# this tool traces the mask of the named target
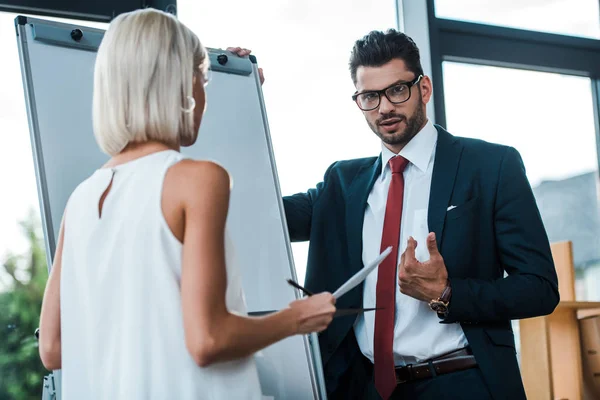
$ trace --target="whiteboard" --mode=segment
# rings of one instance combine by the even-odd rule
[[[182,149],[182,153],[195,159],[211,159],[223,165],[232,177],[233,187],[227,224],[239,260],[248,309],[250,313],[283,308],[300,295],[285,283],[287,278],[296,279],[295,271],[263,98],[255,57],[243,59],[217,49],[209,49],[212,67],[211,80],[207,87],[207,111],[203,118],[198,140],[194,146]],[[48,260],[52,260],[64,209],[71,192],[109,158],[97,148],[92,129],[93,74],[96,52],[105,31],[97,29],[18,16],[15,21],[30,129],[30,133]],[[317,335],[291,337],[256,354],[263,395],[267,398],[284,399],[317,399],[326,398]]]

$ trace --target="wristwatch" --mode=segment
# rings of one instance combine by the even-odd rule
[[[443,318],[447,317],[449,309],[449,304],[451,296],[451,288],[450,281],[448,281],[446,286],[439,298],[431,300],[429,303],[429,307],[438,314],[438,317]]]

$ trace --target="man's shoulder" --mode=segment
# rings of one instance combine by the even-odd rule
[[[483,152],[495,154],[504,154],[510,147],[510,146],[481,139],[469,137],[454,136],[455,139],[467,150]]]
[[[373,156],[375,157],[370,157],[350,159],[340,160],[333,163],[327,170],[326,177],[330,178],[335,177],[340,180],[344,181],[353,179],[358,173],[366,169],[372,168],[379,162],[380,156]]]
[[[380,156],[372,156],[374,157],[369,157],[350,159],[342,160],[335,162],[331,168],[346,171],[357,171],[363,168],[368,167],[372,167],[378,160]]]
[[[510,146],[477,138],[454,135],[444,130],[441,131],[450,136],[451,140],[460,145],[463,149],[462,156],[476,161],[480,161],[486,164],[494,164],[501,163],[508,152],[518,153],[517,150]]]

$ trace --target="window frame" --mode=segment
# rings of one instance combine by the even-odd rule
[[[594,39],[469,22],[436,17],[434,0],[426,0],[431,66],[431,76],[433,83],[433,92],[437,94],[434,104],[434,112],[436,123],[446,126],[443,74],[442,62],[447,61],[571,75],[586,77],[591,79],[597,156],[597,166],[600,171],[600,40]]]

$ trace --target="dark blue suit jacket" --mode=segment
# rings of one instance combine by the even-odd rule
[[[454,137],[436,124],[438,132],[428,211],[428,230],[435,232],[439,249],[445,261],[452,288],[452,296],[449,315],[442,323],[460,323],[476,357],[487,385],[495,399],[524,399],[525,395],[517,363],[511,320],[550,314],[559,302],[558,282],[547,236],[520,155],[514,148],[472,139]],[[362,267],[362,236],[363,218],[369,193],[381,170],[381,157],[375,157],[336,162],[329,167],[322,182],[308,192],[285,197],[284,201],[287,223],[292,241],[310,241],[305,285],[311,292],[333,291]],[[350,381],[361,381],[360,373],[348,371],[361,357],[353,332],[355,316],[335,318],[327,330],[320,334],[319,341],[328,393],[352,386]],[[362,307],[362,285],[339,299],[337,307]],[[457,207],[446,211],[451,204]]]

